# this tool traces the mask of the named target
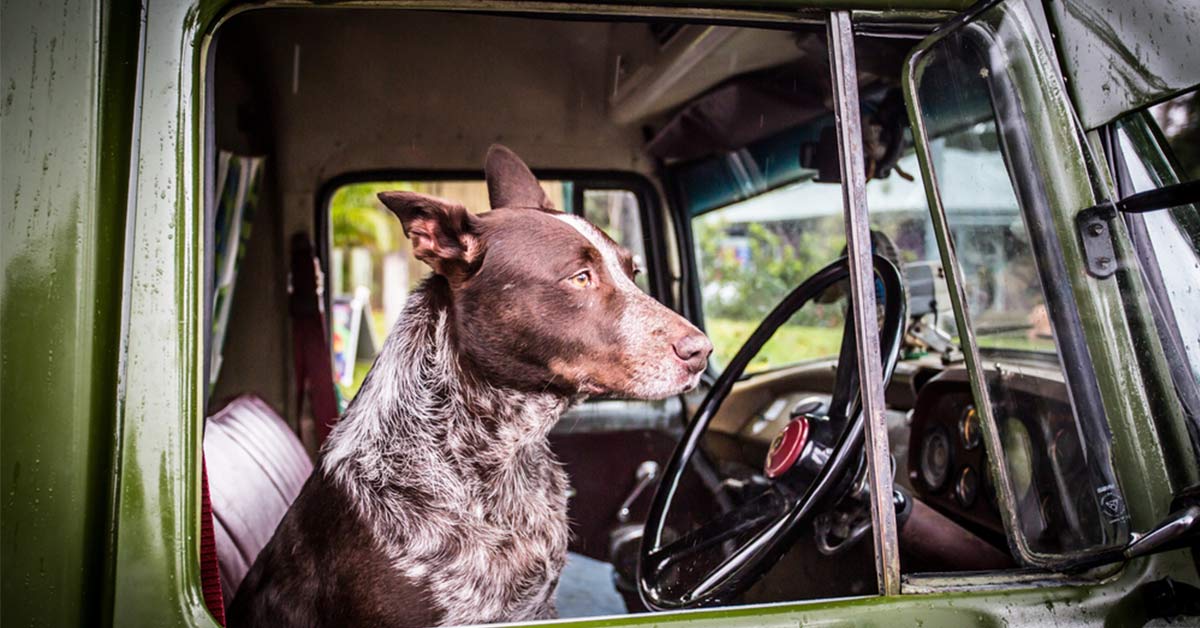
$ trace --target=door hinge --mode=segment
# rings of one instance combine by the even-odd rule
[[[1111,221],[1116,215],[1116,209],[1113,203],[1106,202],[1083,210],[1076,217],[1076,228],[1084,251],[1086,267],[1089,274],[1097,278],[1106,278],[1114,274],[1117,266],[1111,231]]]

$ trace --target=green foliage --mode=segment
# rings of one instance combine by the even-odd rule
[[[834,216],[809,220],[802,223],[795,221],[730,225],[719,218],[701,217],[692,224],[698,251],[706,318],[759,321],[789,292],[822,267],[839,256],[844,244],[840,218]],[[806,307],[793,322],[797,324],[813,324],[819,322],[820,314]],[[818,318],[805,318],[806,313]]]
[[[713,341],[716,363],[726,364],[768,313],[793,289],[841,254],[844,243],[841,218],[837,215],[800,221],[730,224],[716,212],[694,221],[693,229],[699,260],[707,331]],[[749,365],[746,372],[757,372],[814,358],[836,355],[839,349],[845,304],[844,299],[829,304],[809,303],[780,328]]]
[[[330,214],[334,247],[365,247],[374,251],[386,251],[392,249],[394,232],[397,227],[397,221],[377,199],[378,192],[398,190],[412,190],[412,184],[397,182],[373,182],[346,185],[337,190],[330,202]]]

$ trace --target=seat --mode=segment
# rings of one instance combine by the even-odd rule
[[[283,419],[263,400],[248,393],[236,398],[206,420],[203,445],[211,503],[222,593],[226,605],[232,602],[234,594],[259,553],[271,538],[276,528],[312,471],[313,465],[301,442]]]

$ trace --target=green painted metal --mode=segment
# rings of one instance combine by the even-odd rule
[[[1156,102],[1200,84],[1200,4],[1192,0],[1157,0],[1153,2],[1132,2],[1128,0],[1058,0],[1046,3],[1049,16],[1056,25],[1059,49],[1074,101],[1084,126],[1089,129],[1105,124],[1124,113]]]
[[[1113,439],[1114,467],[1124,488],[1134,530],[1146,530],[1166,515],[1172,492],[1144,386],[1125,311],[1126,304],[1115,279],[1095,279],[1086,272],[1082,248],[1076,234],[1075,217],[1079,211],[1094,205],[1100,200],[1090,164],[1097,162],[1082,135],[1080,126],[1058,76],[1053,71],[1053,51],[1042,46],[1044,39],[1029,38],[1029,58],[1037,62],[1019,65],[1012,74],[1016,80],[1047,195],[1048,205],[1055,210],[1055,230],[1064,253],[1068,276],[1063,279],[1071,284],[1094,365]],[[1128,237],[1122,228],[1113,228],[1119,246],[1128,249]],[[1028,2],[1030,13],[1041,10],[1040,3]],[[1008,57],[1023,62],[1023,57]]]
[[[0,109],[3,215],[0,231],[0,333],[4,341],[0,367],[0,492],[3,496],[3,516],[0,520],[0,593],[3,599],[0,624],[61,626],[91,623],[104,612],[105,557],[113,438],[129,129],[127,115],[131,98],[128,11],[85,0],[70,0],[49,4],[8,1],[3,4],[2,51],[3,100]]]
[[[4,502],[0,529],[2,616],[4,625],[214,626],[202,603],[198,573],[199,435],[201,420],[201,180],[203,58],[209,33],[234,3],[146,0],[144,42],[139,41],[139,15],[125,3],[67,0],[47,7],[7,0],[2,9],[3,66],[0,137],[3,141],[0,313],[3,355],[0,361],[0,488]],[[1189,557],[1178,552],[1135,561],[1105,581],[1086,586],[1055,586],[827,601],[582,621],[579,626],[658,625],[720,626],[871,625],[985,626],[1018,623],[1106,621],[1114,625],[1137,624],[1145,611],[1135,587],[1164,575],[1195,582]],[[1120,434],[1120,475],[1148,480],[1145,503],[1133,504],[1139,525],[1158,517],[1167,491],[1162,459],[1134,366],[1116,366],[1104,375],[1115,396],[1128,396],[1130,422]],[[1082,284],[1077,290],[1103,318],[1090,333],[1098,343],[1117,337],[1106,354],[1122,365],[1135,365],[1115,287]],[[960,8],[969,2],[924,0],[796,1],[773,6],[878,9]],[[1077,163],[1064,174],[1064,214],[1089,197]],[[137,91],[140,48],[142,87]]]

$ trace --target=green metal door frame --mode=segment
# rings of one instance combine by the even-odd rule
[[[139,13],[113,1],[65,0],[52,8],[14,2],[4,5],[3,36],[5,165],[2,180],[11,209],[6,209],[2,238],[4,359],[0,376],[3,462],[3,619],[8,623],[150,625],[214,626],[201,598],[198,563],[199,463],[201,420],[203,230],[204,62],[214,29],[236,8],[232,1],[147,0]],[[936,594],[823,601],[588,620],[575,625],[793,626],[797,623],[979,625],[1063,620],[1132,623],[1143,613],[1136,587],[1167,575],[1183,580],[1195,571],[1185,553],[1177,552],[1138,560],[1105,581],[1071,587],[1026,578],[999,592],[984,584],[963,592],[928,584]],[[1132,418],[1118,433],[1120,474],[1152,481],[1134,521],[1140,525],[1162,514],[1162,455],[1141,399],[1131,393],[1140,380],[1117,289],[1084,281],[1075,291],[1102,321],[1090,335],[1119,339],[1099,350],[1115,361],[1103,377]],[[778,0],[740,11],[735,3],[689,1],[688,7],[588,4],[406,2],[409,7],[685,16],[714,19],[736,16],[785,22],[820,9],[888,10],[900,3],[890,0],[815,2]],[[1064,179],[1064,213],[1092,196],[1075,174]],[[969,1],[910,0],[904,10],[962,9]]]

